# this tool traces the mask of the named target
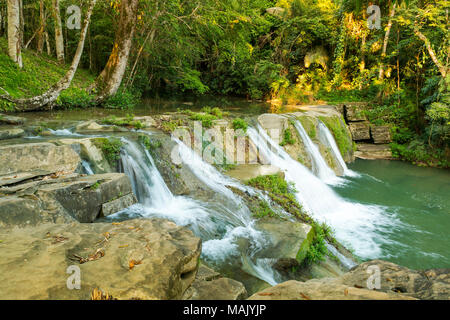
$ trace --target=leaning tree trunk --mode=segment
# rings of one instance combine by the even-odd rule
[[[391,10],[389,17],[387,28],[384,39],[382,52],[381,57],[381,61],[379,73],[379,78],[381,81],[384,77],[384,61],[386,56],[388,43],[391,29],[392,27],[392,20],[395,14],[396,4],[397,3],[394,3]]]
[[[64,47],[64,42],[62,26],[60,11],[60,0],[54,0],[52,1],[53,11],[52,9],[55,22],[55,46],[57,59],[59,63],[64,63],[65,58]]]
[[[12,60],[21,68],[23,67],[22,57],[21,52],[21,44],[20,21],[20,0],[8,0],[7,4],[8,18],[8,53]]]
[[[100,103],[109,97],[116,94],[120,86],[126,70],[136,28],[137,16],[139,1],[137,0],[122,0],[120,6],[120,13],[118,29],[117,29],[115,41],[110,57],[103,71],[102,71],[95,84],[99,92],[97,100]]]
[[[414,30],[414,32],[419,39],[423,41],[427,49],[429,55],[434,63],[438,69],[442,77],[445,79],[449,71],[447,66],[438,59],[434,50],[433,49],[429,40],[416,26]]]
[[[84,45],[93,10],[97,0],[91,0],[82,28],[77,49],[71,65],[65,76],[57,83],[51,87],[48,91],[41,95],[26,99],[14,99],[7,95],[0,96],[2,98],[14,103],[16,111],[32,111],[42,109],[47,106],[52,106],[62,91],[66,90],[70,85],[77,69],[84,49]]]

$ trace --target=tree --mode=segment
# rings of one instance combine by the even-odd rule
[[[381,60],[379,72],[379,78],[381,81],[384,77],[384,67],[383,60],[385,59],[386,55],[387,49],[390,33],[392,26],[392,20],[395,14],[395,11],[397,3],[394,3],[391,10],[390,11],[388,23],[386,30],[385,37],[384,35],[383,47],[381,56]],[[388,6],[390,9],[391,5],[391,1],[389,1],[389,4]]]
[[[8,16],[8,53],[12,60],[21,68],[23,67],[22,57],[21,52],[21,40],[22,38],[20,30],[20,0],[8,0],[7,4]]]
[[[53,15],[55,22],[55,42],[56,54],[58,62],[63,63],[64,63],[65,58],[64,47],[64,42],[62,26],[60,11],[60,0],[52,0],[52,9]]]
[[[52,107],[53,104],[59,96],[61,92],[67,89],[70,85],[72,81],[79,64],[84,48],[85,41],[89,25],[91,20],[91,16],[97,0],[91,0],[84,20],[76,53],[75,54],[71,65],[64,77],[43,94],[35,97],[24,99],[14,99],[9,95],[1,95],[0,97],[9,101],[15,104],[15,109],[18,111],[32,111],[42,109],[45,107]]]
[[[96,82],[96,86],[99,90],[97,101],[100,103],[109,97],[116,94],[122,82],[123,77],[125,73],[129,58],[137,23],[137,17],[139,1],[137,0],[122,0],[120,3],[120,9],[118,25],[115,40],[111,54],[107,63],[104,69],[101,73]]]

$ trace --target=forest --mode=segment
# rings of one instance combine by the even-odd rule
[[[132,109],[144,95],[225,95],[272,102],[276,105],[329,104],[353,101],[367,103],[366,113],[371,123],[390,125],[393,136],[392,151],[396,157],[424,165],[448,167],[450,159],[449,54],[449,0],[378,1],[350,0],[129,0],[0,0],[0,110],[10,112],[93,107]],[[373,5],[379,6],[379,27],[369,27],[376,12],[368,8]]]

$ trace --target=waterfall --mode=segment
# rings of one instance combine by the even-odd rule
[[[294,125],[302,140],[306,150],[310,158],[312,165],[312,170],[320,179],[329,184],[338,184],[342,182],[342,179],[338,178],[333,170],[330,168],[320,152],[318,146],[314,143],[306,132],[299,120],[295,120]]]
[[[344,176],[350,176],[355,177],[360,176],[355,171],[349,170],[343,158],[339,149],[333,136],[325,124],[319,120],[319,135],[324,138],[320,139],[329,147],[332,152],[334,158],[341,168]]]
[[[84,172],[88,175],[93,175],[94,173],[88,161],[82,160],[82,166],[84,170]]]
[[[293,159],[265,133],[262,128],[258,126],[258,131],[252,127],[248,129],[249,135],[261,154],[273,165],[282,169],[285,173],[285,177],[287,181],[295,183],[297,191],[296,196],[304,208],[316,219],[321,222],[325,222],[333,228],[337,239],[350,248],[354,249],[355,253],[362,258],[370,258],[381,255],[382,240],[377,236],[376,231],[389,232],[395,223],[392,217],[384,217],[383,208],[375,205],[364,205],[347,201],[336,194],[333,190],[301,164]]]
[[[223,196],[223,201],[200,202],[189,197],[173,195],[158,170],[151,155],[143,146],[122,138],[124,145],[121,155],[123,171],[131,179],[133,189],[140,203],[126,210],[125,215],[133,217],[156,217],[169,219],[179,225],[188,227],[203,240],[202,249],[202,257],[216,265],[232,265],[241,260],[242,265],[237,267],[272,285],[278,284],[275,279],[279,275],[271,268],[269,263],[265,263],[265,267],[261,267],[261,260],[258,256],[259,251],[270,244],[270,240],[261,232],[255,229],[251,213],[243,201],[226,186],[232,186],[251,193],[254,191],[221,174],[214,168],[199,158],[194,157],[195,153],[181,142],[177,141],[181,158],[189,165],[195,175],[218,196]],[[115,215],[121,216],[123,212]]]

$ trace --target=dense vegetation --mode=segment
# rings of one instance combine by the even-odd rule
[[[87,107],[98,104],[108,107],[127,108],[135,104],[140,94],[173,93],[241,95],[255,99],[267,99],[284,104],[320,102],[368,101],[370,106],[366,113],[373,123],[391,125],[394,136],[393,150],[395,155],[408,160],[427,165],[448,166],[450,157],[449,64],[448,0],[379,1],[381,12],[381,29],[369,29],[367,7],[373,2],[364,0],[202,0],[193,1],[167,0],[140,1],[134,16],[133,44],[130,50],[126,70],[117,92],[105,98],[92,96],[102,90],[101,77],[96,77],[108,67],[123,39],[123,5],[132,5],[136,0],[98,1],[94,8],[80,64],[80,69],[68,90],[63,91],[53,107]],[[20,70],[8,59],[4,40],[0,40],[0,86],[14,98],[27,97],[39,94],[58,80],[67,68],[56,64],[49,68],[38,63],[44,61],[52,66],[50,59],[38,60],[36,56],[56,55],[53,41],[49,41],[48,50],[43,50],[43,34],[54,40],[56,23],[51,0],[23,0],[24,21],[22,43],[29,48],[23,52],[24,69]],[[78,30],[70,30],[62,23],[66,63],[75,55],[80,35]],[[85,14],[89,1],[67,1],[60,0],[60,9],[63,22],[68,5],[79,4]],[[13,110],[15,104],[2,99],[0,109]],[[6,17],[6,1],[0,1],[0,13]],[[84,91],[93,81],[97,83],[97,90]],[[211,114],[202,120],[208,125],[210,119],[221,116]],[[3,23],[0,28],[0,36],[6,37],[6,29]],[[285,142],[289,144],[289,132],[285,132]],[[45,33],[35,32],[45,26]],[[46,19],[43,24],[42,11]]]

